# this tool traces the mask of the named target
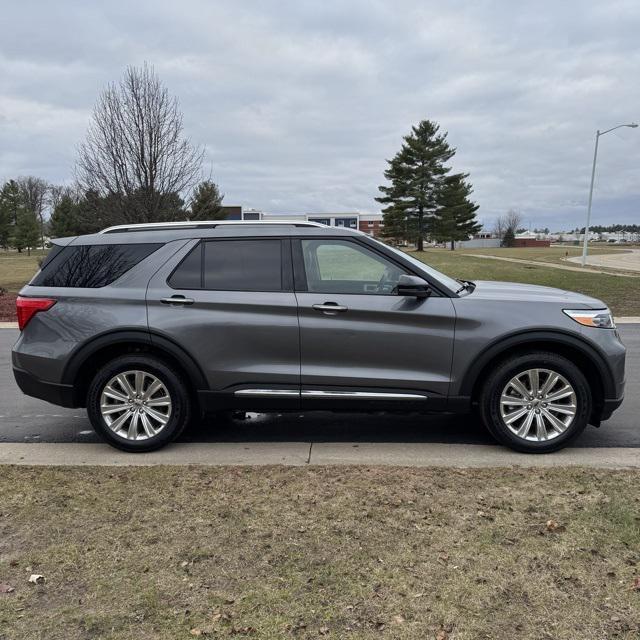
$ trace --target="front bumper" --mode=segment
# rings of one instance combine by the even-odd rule
[[[53,383],[41,380],[24,370],[14,367],[13,370],[15,379],[21,391],[27,395],[43,400],[56,405],[71,408],[77,406],[74,402],[73,395],[73,386],[71,385]]]
[[[610,418],[614,411],[618,409],[624,400],[624,395],[619,398],[615,399],[605,399],[603,402],[602,408],[599,415],[596,419],[599,422],[608,420]]]

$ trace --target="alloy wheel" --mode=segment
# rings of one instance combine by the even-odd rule
[[[105,423],[116,435],[131,440],[144,440],[156,436],[168,424],[172,411],[172,401],[166,386],[160,379],[146,371],[130,370],[116,374],[103,388],[100,400],[100,412]]]
[[[512,377],[503,389],[500,399],[500,413],[505,425],[516,436],[528,441],[547,441],[556,438],[566,431],[574,421],[577,411],[576,391],[566,378],[557,372],[547,369],[535,368],[526,370]]]

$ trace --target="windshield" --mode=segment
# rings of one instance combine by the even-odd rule
[[[384,246],[384,247],[407,260],[420,269],[428,273],[431,277],[439,282],[452,291],[455,292],[460,289],[460,282],[442,273],[416,258],[409,253],[400,250],[396,248],[372,238],[373,241]]]

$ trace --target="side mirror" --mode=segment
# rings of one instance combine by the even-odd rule
[[[423,279],[417,276],[402,274],[399,279],[396,288],[396,294],[400,296],[410,296],[423,299],[428,298],[431,294],[431,289],[428,283]]]

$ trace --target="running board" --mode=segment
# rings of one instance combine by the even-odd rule
[[[243,389],[235,391],[234,395],[241,397],[260,397],[265,398],[288,397],[295,397],[325,399],[350,399],[373,400],[427,400],[427,396],[423,394],[384,392],[335,391],[305,390],[300,391],[276,389]]]

